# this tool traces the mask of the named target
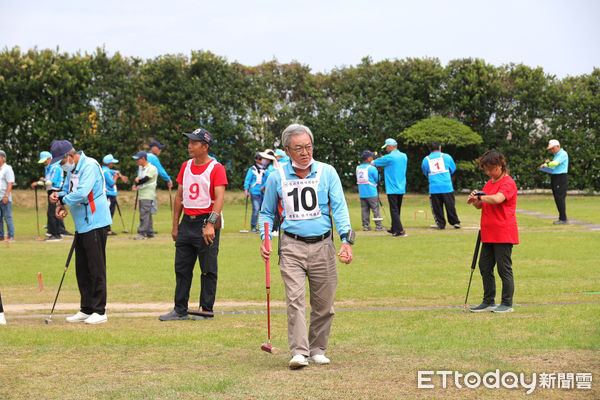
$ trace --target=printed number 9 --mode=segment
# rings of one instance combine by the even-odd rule
[[[199,196],[199,185],[196,183],[195,183],[190,186],[190,193],[189,198],[192,200],[196,200]]]

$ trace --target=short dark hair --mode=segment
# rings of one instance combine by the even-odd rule
[[[475,160],[479,165],[480,169],[484,169],[484,167],[489,166],[493,167],[494,166],[500,166],[505,174],[509,174],[509,169],[508,171],[506,160],[503,154],[496,150],[491,149],[487,151],[480,157]]]
[[[441,148],[441,144],[439,141],[435,141],[435,140],[431,142],[430,141],[429,147],[429,151],[432,152]]]

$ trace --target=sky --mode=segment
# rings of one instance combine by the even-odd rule
[[[451,60],[465,57],[480,58],[496,66],[513,63],[543,68],[545,72],[560,78],[592,73],[594,67],[600,68],[600,0],[448,0],[346,1],[282,0],[277,1],[125,0],[68,1],[54,0],[0,0],[0,49],[19,47],[24,51],[34,47],[56,49],[70,53],[93,53],[97,47],[104,47],[109,53],[146,59],[166,54],[190,55],[192,50],[207,50],[227,59],[251,66],[275,59],[282,63],[294,61],[310,66],[313,72],[327,72],[333,69],[360,64],[362,58],[369,56],[375,61],[425,57],[438,58],[444,66]]]

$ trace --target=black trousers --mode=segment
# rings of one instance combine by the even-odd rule
[[[75,238],[76,274],[79,289],[81,297],[81,312],[88,314],[97,313],[103,315],[105,311],[107,296],[106,273],[106,255],[107,227],[101,227],[85,233],[77,233]]]
[[[514,282],[512,268],[512,261],[511,257],[513,244],[509,243],[481,243],[481,254],[479,260],[479,267],[482,278],[484,293],[483,302],[489,304],[495,304],[496,289],[494,271],[494,265],[497,265],[498,274],[502,281],[502,295],[501,304],[509,306],[512,306],[514,290]]]
[[[175,244],[176,249],[175,256],[175,273],[176,277],[175,302],[175,309],[178,314],[187,314],[189,296],[196,259],[199,261],[201,272],[200,308],[205,311],[213,311],[216,293],[218,272],[218,265],[217,261],[219,245],[220,230],[215,230],[215,238],[212,244],[206,245],[202,233],[205,222],[209,214],[198,216],[193,219],[185,213],[178,227],[178,234]]]
[[[387,194],[388,202],[389,203],[391,222],[392,220],[391,229],[392,233],[400,233],[403,231],[403,227],[400,218],[401,209],[403,197],[403,194]]]
[[[109,207],[111,218],[114,216],[117,200],[116,196],[107,196],[107,198],[109,202]],[[108,227],[108,231],[112,231],[110,224]]]
[[[1,293],[0,296],[0,313],[4,312],[3,306],[2,303]]]
[[[568,184],[568,176],[565,172],[565,174],[551,174],[551,183],[552,191],[554,198],[559,214],[559,220],[563,221],[567,221],[566,208],[566,200]]]
[[[51,194],[55,192],[55,190],[48,190],[47,193],[48,200],[47,217],[47,231],[50,235],[55,236],[59,236],[66,231],[63,220],[56,217],[55,212],[56,208],[56,204],[50,202],[49,198]]]
[[[444,229],[446,225],[446,220],[444,216],[444,206],[445,206],[449,224],[452,225],[460,224],[460,220],[458,218],[455,206],[455,196],[453,191],[449,193],[442,193],[430,194],[430,202],[433,216],[436,223],[440,228]]]

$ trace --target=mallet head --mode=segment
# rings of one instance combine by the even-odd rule
[[[260,349],[271,354],[277,354],[279,353],[279,349],[270,345],[271,344],[263,344]]]
[[[49,324],[51,322],[51,318],[47,318],[45,321],[46,324]]]

